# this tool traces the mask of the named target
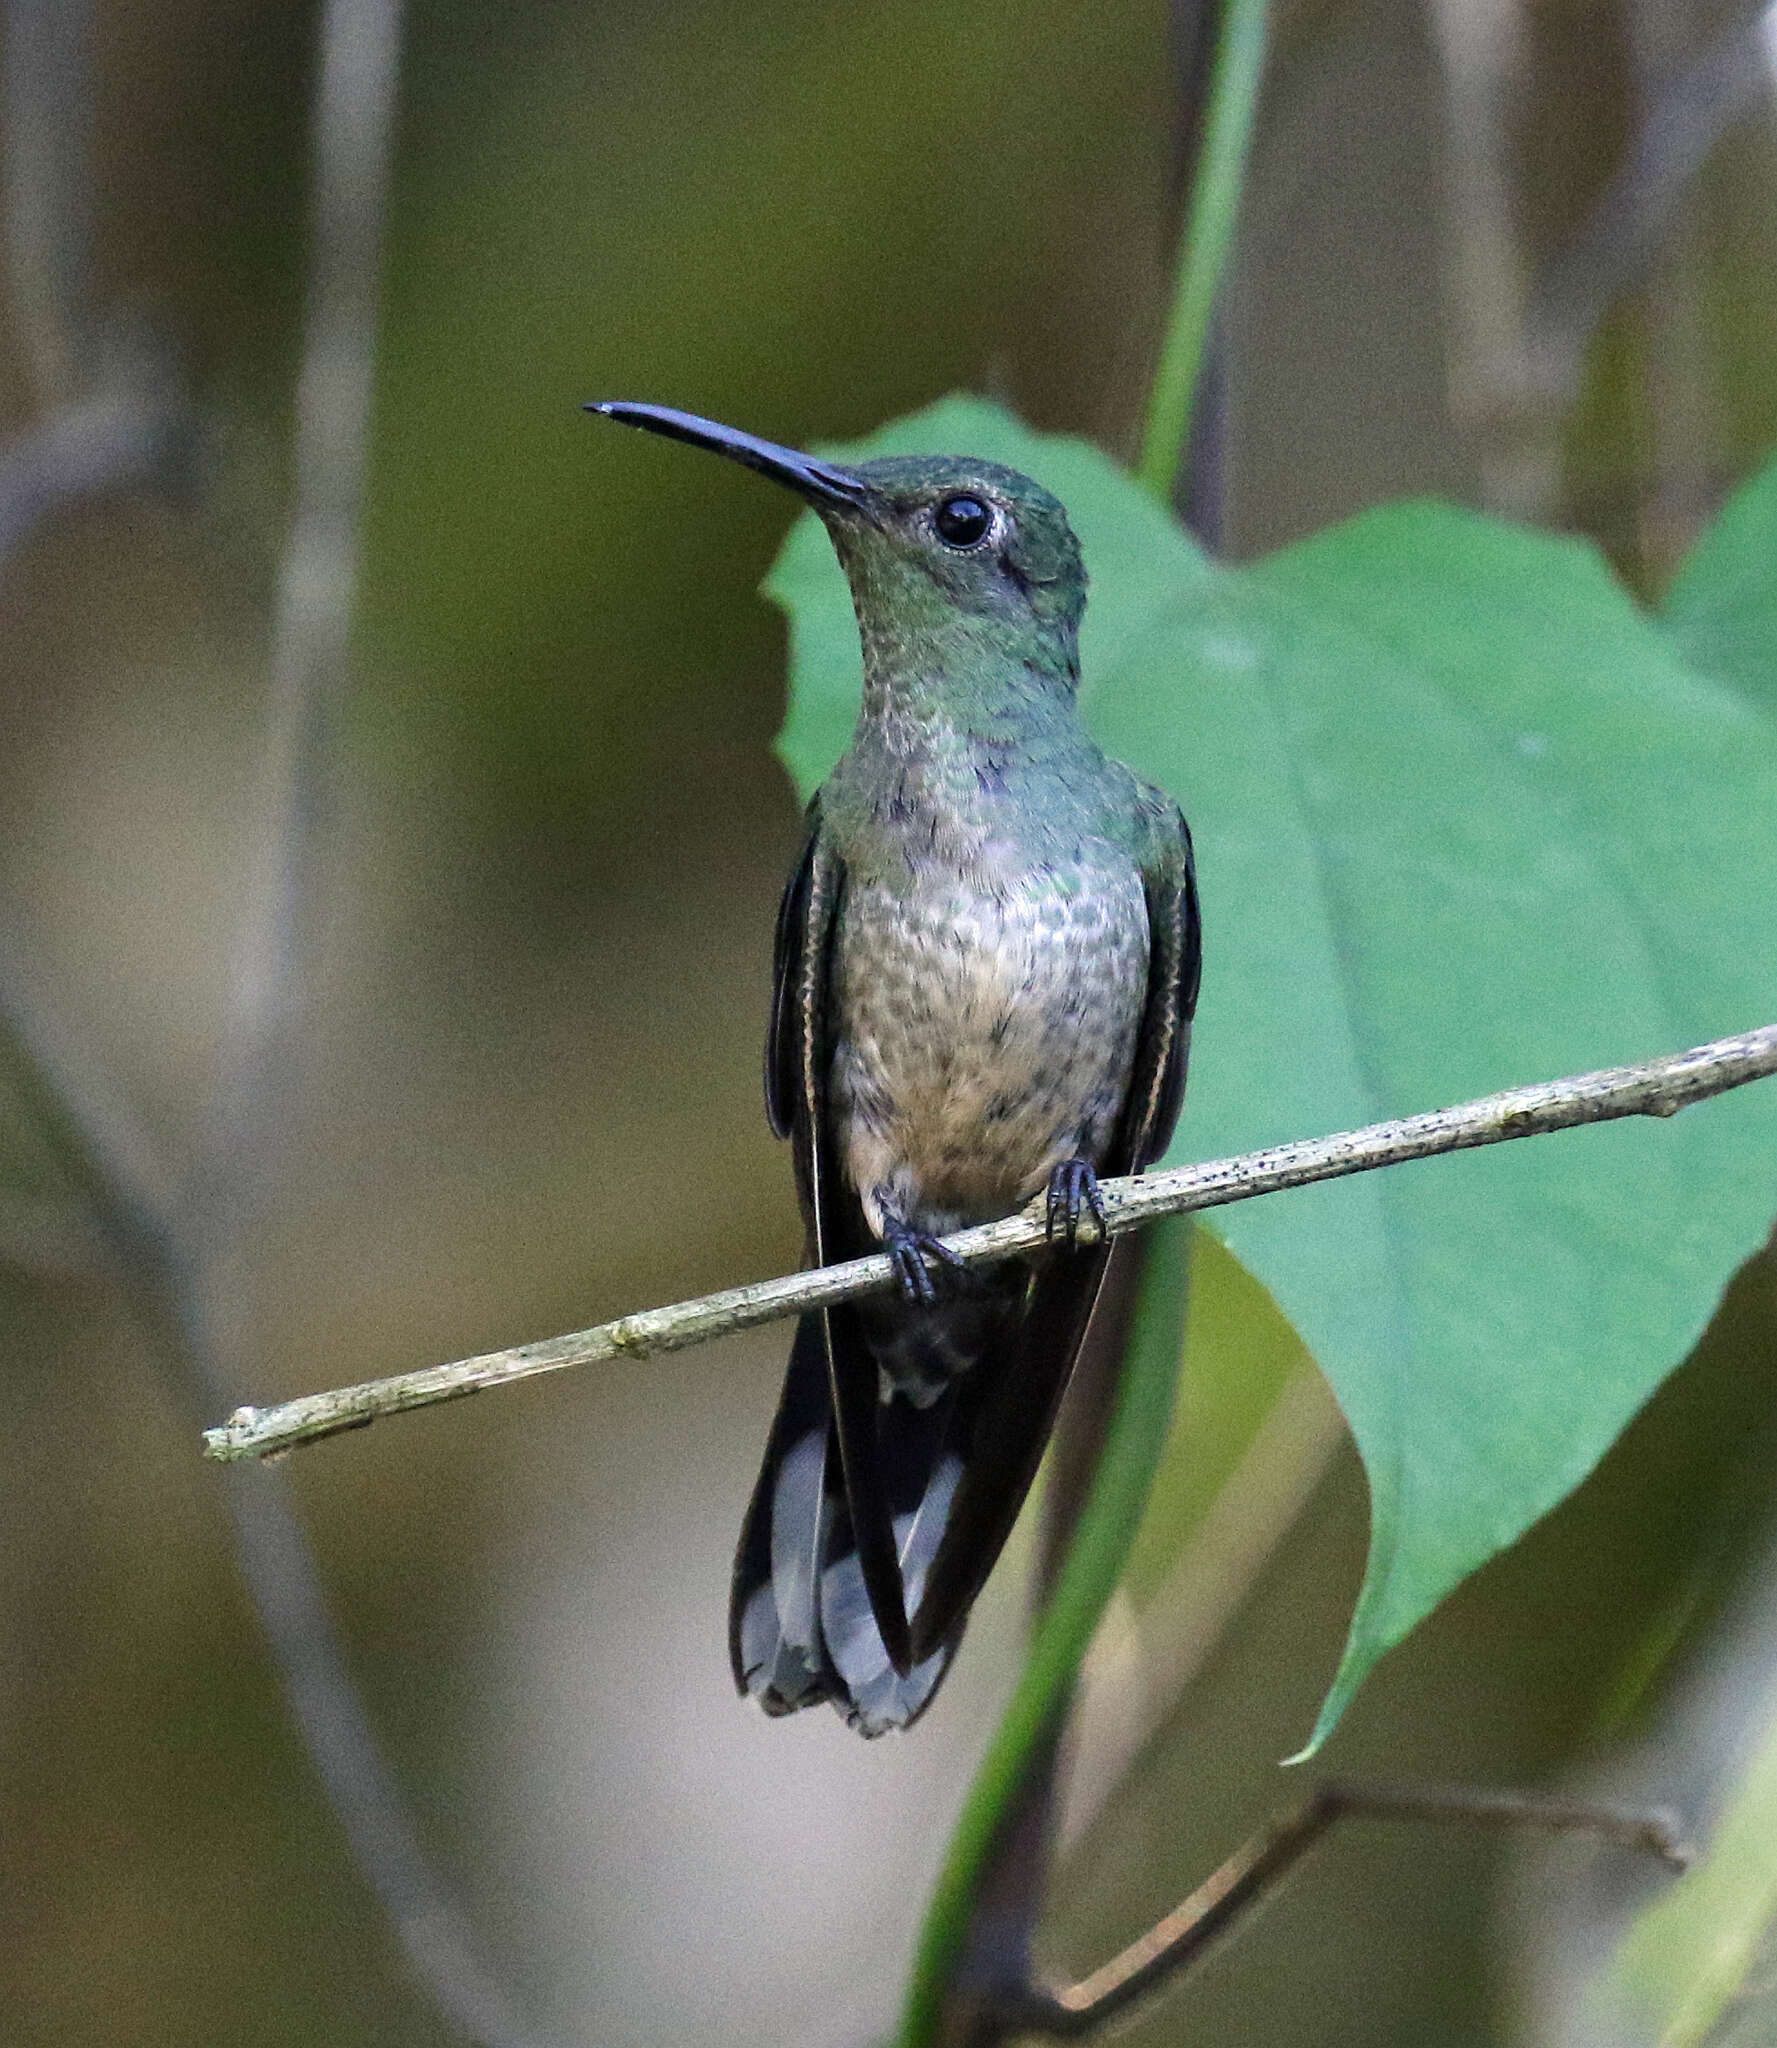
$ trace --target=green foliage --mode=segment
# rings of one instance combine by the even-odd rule
[[[1748,1977],[1768,1947],[1773,1917],[1777,1915],[1777,1721],[1771,1720],[1713,1833],[1708,1858],[1647,1908],[1588,1995],[1589,2038],[1626,2042],[1657,2042],[1661,2048],[1701,2048],[1748,1989]]]
[[[1088,1498],[1052,1592],[1035,1627],[1020,1681],[977,1775],[954,1835],[924,1924],[903,2020],[900,2048],[923,2048],[938,2027],[943,1990],[956,1968],[969,1917],[969,1908],[1020,1787],[1028,1782],[1033,1759],[1068,1707],[1076,1672],[1121,1575],[1167,1440],[1185,1320],[1191,1219],[1171,1216],[1154,1227],[1113,1417]]]
[[[1210,1228],[1197,1228],[1191,1238],[1190,1309],[1174,1425],[1125,1574],[1124,1589],[1139,1612],[1166,1596],[1174,1568],[1275,1412],[1281,1396],[1314,1370],[1314,1360],[1268,1295]]]
[[[1079,442],[1036,436],[998,408],[955,397],[840,453],[970,452],[1032,472],[1070,506],[1095,584],[1082,647],[1087,718],[1102,743],[1181,798],[1197,835],[1206,917],[1206,977],[1186,1113],[1173,1157],[1209,1157],[1457,1101],[1503,1086],[1654,1054],[1777,1018],[1771,879],[1777,870],[1777,637],[1767,595],[1769,479],[1739,500],[1683,578],[1669,624],[1638,607],[1589,548],[1426,502],[1372,512],[1249,568],[1213,566],[1115,464]],[[1324,1740],[1370,1667],[1454,1586],[1573,1488],[1704,1327],[1726,1279],[1771,1223],[1777,1094],[1765,1089],[1699,1107],[1673,1125],[1616,1125],[1355,1178],[1227,1209],[1215,1226],[1299,1331],[1332,1382],[1364,1458],[1373,1501],[1371,1558],[1348,1644],[1311,1742]],[[791,618],[792,702],[780,749],[806,792],[839,752],[854,715],[859,663],[844,586],[817,525],[802,519],[766,585]]]
[[[1777,463],[1756,475],[1736,493],[1698,544],[1663,607],[1668,624],[1684,655],[1700,669],[1729,680],[1770,713],[1777,714],[1777,518]]]

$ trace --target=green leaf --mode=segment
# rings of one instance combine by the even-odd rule
[[[1663,610],[1677,645],[1698,667],[1732,681],[1769,712],[1777,711],[1777,470],[1774,462],[1735,493],[1689,559],[1669,595]]]
[[[1713,1833],[1707,1857],[1643,1912],[1587,1995],[1588,2039],[1657,2044],[1659,2048],[1701,2048],[1747,1989],[1750,1972],[1768,1947],[1777,1912],[1777,1721],[1770,1723]]]
[[[1184,1334],[1193,1219],[1174,1215],[1153,1226],[1113,1416],[1086,1501],[1052,1592],[1036,1621],[1023,1671],[965,1802],[923,1924],[902,2020],[898,2048],[923,2048],[937,2036],[945,1989],[957,1970],[982,1878],[1019,1791],[1028,1784],[1032,1762],[1068,1705],[1082,1659],[1130,1556],[1167,1437]]]
[[[1194,1547],[1216,1505],[1237,1514],[1244,1572],[1230,1585],[1226,1542],[1216,1548],[1213,1576],[1217,1610],[1231,1616],[1255,1574],[1292,1522],[1304,1491],[1321,1475],[1330,1446],[1313,1422],[1331,1404],[1302,1339],[1256,1280],[1210,1228],[1193,1232],[1189,1286],[1190,1310],[1174,1422],[1124,1581],[1124,1591],[1144,1618],[1143,1631],[1150,1654],[1174,1621],[1195,1639],[1201,1636],[1200,1613],[1158,1614],[1152,1610],[1181,1598],[1180,1568],[1196,1564]],[[1282,1440],[1257,1474],[1251,1468],[1257,1445],[1281,1427]],[[1156,1691],[1151,1673],[1143,1682],[1150,1696]]]
[[[1634,604],[1591,549],[1428,502],[1377,510],[1247,569],[1214,567],[1108,458],[1080,443],[1035,435],[997,408],[954,397],[843,455],[924,449],[972,452],[1034,473],[1069,505],[1095,582],[1082,643],[1087,721],[1106,747],[1182,799],[1197,837],[1207,934],[1204,993],[1175,1160],[1237,1152],[1669,1050],[1777,1018],[1777,727],[1750,685],[1777,641],[1755,618],[1764,590],[1741,556],[1771,559],[1744,499],[1701,553],[1669,629]],[[1371,1559],[1348,1645],[1311,1742],[1324,1740],[1370,1666],[1453,1587],[1574,1487],[1702,1329],[1728,1275],[1761,1239],[1777,1203],[1777,1089],[1706,1103],[1673,1124],[1620,1124],[1421,1163],[1223,1209],[1215,1226],[1299,1331],[1330,1378],[1362,1452],[1373,1500]],[[792,618],[792,702],[781,750],[807,792],[841,749],[855,710],[859,664],[844,586],[819,528],[801,521],[766,586]],[[1726,680],[1685,659],[1707,616]]]

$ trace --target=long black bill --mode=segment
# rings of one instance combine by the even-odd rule
[[[729,457],[787,486],[817,505],[855,507],[868,497],[868,487],[862,479],[839,466],[700,417],[665,407],[625,401],[588,402],[585,410]]]

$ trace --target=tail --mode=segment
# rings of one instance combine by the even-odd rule
[[[776,1716],[827,1701],[866,1737],[909,1726],[928,1707],[953,1657],[961,1628],[903,1677],[896,1673],[877,1630],[852,1534],[834,1429],[825,1342],[818,1314],[800,1321],[778,1412],[737,1550],[730,1618],[730,1655],[737,1687]],[[954,1444],[958,1390],[952,1388],[921,1409],[902,1397],[882,1404],[878,1412],[879,1445],[909,1608],[915,1607],[946,1527],[964,1462]]]

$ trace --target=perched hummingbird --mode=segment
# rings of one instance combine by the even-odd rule
[[[899,1289],[803,1316],[735,1564],[729,1642],[737,1685],[774,1715],[828,1700],[866,1736],[911,1724],[932,1698],[1032,1481],[1103,1280],[1109,1250],[1099,1231],[1080,1241],[1083,1211],[1104,1220],[1097,1177],[1139,1171],[1165,1149],[1181,1103],[1201,957],[1191,835],[1175,802],[1099,751],[1075,713],[1085,569],[1063,506],[1032,480],[992,463],[961,457],[889,458],[843,467],[668,408],[610,400],[588,409],[727,456],[796,490],[823,520],[851,586],[863,652],[864,704],[849,747],[809,807],[806,843],[778,916],[765,1078],[770,1126],[791,1142],[813,1264],[887,1250]],[[1049,1246],[1029,1259],[953,1273],[943,1234],[1013,1212],[1046,1189]]]

